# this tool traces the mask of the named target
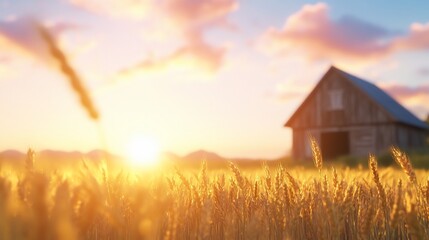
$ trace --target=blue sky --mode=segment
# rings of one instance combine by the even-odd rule
[[[168,0],[108,1],[92,0],[58,0],[20,1],[0,0],[0,131],[4,137],[0,141],[0,149],[15,149],[24,150],[28,147],[86,151],[101,147],[96,124],[89,119],[67,81],[53,62],[36,32],[31,31],[32,22],[37,21],[51,31],[57,42],[81,77],[101,115],[100,122],[105,132],[109,147],[114,152],[123,153],[131,140],[137,136],[151,136],[159,142],[162,149],[182,154],[199,149],[211,150],[228,157],[280,157],[290,150],[291,132],[282,126],[331,64],[351,73],[372,81],[385,90],[419,117],[423,118],[429,113],[429,17],[426,10],[429,4],[424,1],[347,1],[304,1]]]

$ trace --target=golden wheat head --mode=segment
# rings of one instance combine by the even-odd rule
[[[309,138],[311,146],[312,153],[313,159],[314,164],[317,169],[321,170],[323,166],[323,162],[322,155],[321,151],[316,139],[310,134],[309,133]]]
[[[391,150],[393,156],[395,160],[398,164],[401,167],[408,177],[409,181],[414,184],[418,183],[417,182],[416,174],[415,173],[411,163],[407,155],[398,148],[396,147],[392,147]]]

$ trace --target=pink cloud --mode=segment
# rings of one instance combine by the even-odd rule
[[[209,28],[226,24],[227,20],[227,15],[238,8],[238,3],[234,0],[206,0],[202,1],[188,0],[167,0],[162,7],[163,11],[168,15],[169,21],[181,29],[182,36],[185,40],[185,44],[169,55],[159,59],[153,59],[145,60],[136,66],[137,70],[142,69],[155,69],[166,68],[175,64],[180,64],[180,62],[186,61],[199,69],[204,69],[210,72],[215,72],[221,67],[226,49],[214,46],[204,41],[204,31]],[[132,71],[133,67],[126,71]]]
[[[7,56],[1,56],[0,54],[0,64],[6,64],[10,62],[11,62],[11,58]]]
[[[399,37],[392,42],[393,48],[400,50],[410,50],[429,49],[429,23],[424,24],[418,23],[413,23],[410,27],[410,34],[404,37]]]
[[[381,86],[381,88],[410,109],[420,117],[422,118],[429,114],[429,85],[423,85],[412,87],[401,85],[387,85],[385,86]]]
[[[135,19],[141,19],[147,16],[148,12],[153,9],[153,0],[68,0],[71,4],[87,11],[102,15],[110,16],[115,17]]]
[[[65,31],[69,29],[75,28],[78,26],[66,23],[58,23],[42,24],[39,20],[28,17],[22,17],[0,22],[0,43],[2,43],[0,49],[3,48],[6,52],[17,53],[31,57],[49,65],[53,64],[54,61],[45,41],[41,36],[38,29],[40,25],[50,30],[48,31],[57,38]]]
[[[273,98],[278,101],[282,102],[286,102],[295,101],[302,99],[309,94],[312,89],[314,86],[314,84],[309,82],[303,82],[298,80],[295,80],[291,81],[278,84],[277,85],[274,92],[268,94],[268,97]]]
[[[237,0],[206,0],[202,1],[190,0],[167,0],[162,7],[163,11],[168,15],[169,21],[181,29],[181,32],[185,41],[184,45],[166,57],[156,60],[144,61],[139,66],[144,69],[163,68],[176,64],[182,61],[188,61],[200,70],[202,68],[210,72],[215,72],[221,67],[226,49],[214,46],[204,41],[204,31],[209,28],[225,25],[227,22],[227,15],[238,8]]]
[[[188,30],[195,31],[200,29],[208,27],[206,26],[223,24],[227,22],[226,17],[228,14],[238,9],[238,2],[235,0],[167,0],[163,6],[163,8],[168,15],[174,22]]]
[[[294,101],[298,99],[301,99],[304,95],[305,97],[305,93],[300,92],[292,90],[290,91],[285,91],[277,93],[275,97],[278,100],[284,102]]]
[[[411,26],[409,35],[399,36],[397,32],[393,32],[378,26],[363,21],[353,17],[348,16],[335,20],[330,19],[328,12],[328,6],[324,3],[304,5],[302,9],[287,18],[282,29],[271,27],[261,36],[261,48],[265,51],[276,54],[286,54],[298,51],[310,60],[319,59],[345,59],[358,60],[379,59],[395,52],[402,51],[425,49],[429,49],[429,24],[424,25],[416,23]]]
[[[420,96],[425,96],[429,97],[429,85],[423,85],[416,87],[412,87],[401,85],[387,85],[389,86],[385,86],[381,87],[387,92],[398,99],[402,100],[406,100],[412,98],[414,98]]]
[[[168,68],[173,67],[173,65],[191,65],[195,67],[198,66],[199,69],[203,69],[209,72],[215,72],[221,67],[222,63],[223,57],[225,50],[224,48],[217,48],[210,45],[205,42],[204,41],[199,34],[195,34],[192,38],[188,40],[186,45],[178,49],[174,52],[166,56],[159,58],[149,58],[134,66],[126,69],[122,70],[120,74],[129,74],[135,71],[144,70],[156,70]]]
[[[204,39],[204,32],[209,29],[228,25],[227,16],[238,8],[238,0],[167,0],[163,1],[151,0],[128,0],[124,1],[108,0],[107,3],[97,0],[69,0],[72,4],[97,13],[103,12],[112,16],[117,16],[114,12],[120,12],[122,17],[127,16],[127,13],[130,18],[136,17],[135,12],[129,12],[129,9],[150,9],[154,16],[150,17],[159,19],[160,24],[168,24],[179,34],[170,37],[183,40],[184,44],[166,56],[155,59],[146,59],[132,67],[121,72],[132,72],[133,70],[160,69],[167,68],[176,64],[185,59],[198,69],[202,68],[211,72],[218,70],[222,66],[224,55],[227,49],[207,43]],[[111,12],[109,7],[114,7],[115,11]],[[142,10],[139,17],[145,17]]]
[[[37,30],[37,23],[33,19],[27,18],[20,18],[15,20],[0,22],[0,42],[2,42],[3,47],[7,52],[7,50],[20,53],[47,62],[49,62],[51,59],[47,46],[44,41],[41,37]]]
[[[225,20],[225,16],[238,8],[238,4],[237,0],[166,0],[162,1],[154,0],[68,0],[69,3],[84,10],[98,14],[114,17],[133,19],[143,19],[153,14],[157,15],[157,17],[165,19],[169,18],[171,22],[177,25],[194,28],[200,26],[204,27],[209,24],[218,24]]]

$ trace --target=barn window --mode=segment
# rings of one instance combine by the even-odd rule
[[[335,89],[337,90],[330,90],[328,94],[329,94],[329,105],[328,109],[331,110],[342,110],[343,108],[343,91],[339,89]]]

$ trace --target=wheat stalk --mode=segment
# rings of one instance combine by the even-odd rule
[[[322,170],[323,164],[322,154],[319,146],[316,139],[310,133],[309,135],[309,139],[311,144],[311,148],[312,152],[313,160],[315,166],[319,171],[320,172]]]
[[[68,78],[73,89],[78,95],[80,99],[81,104],[87,111],[91,119],[98,120],[99,114],[90,98],[89,94],[85,88],[81,80],[75,70],[70,65],[66,56],[57,45],[53,38],[50,34],[48,30],[41,25],[39,25],[38,28],[39,33],[46,43],[52,56],[57,60],[60,65],[60,69]]]
[[[378,194],[380,199],[382,203],[383,208],[385,208],[387,207],[386,200],[386,195],[385,190],[383,186],[380,181],[379,177],[378,166],[376,159],[374,155],[370,154],[369,157],[369,167],[371,171],[373,180],[375,182],[377,189]]]
[[[338,169],[332,169],[332,181],[326,173],[321,177],[316,177],[318,170],[301,168],[286,170],[282,168],[270,172],[266,165],[260,169],[242,170],[232,163],[222,171],[208,169],[204,162],[199,174],[193,170],[164,169],[161,178],[154,179],[144,173],[138,178],[132,179],[116,176],[101,164],[97,165],[100,171],[91,171],[95,165],[80,164],[77,169],[66,168],[64,172],[55,170],[51,173],[43,168],[43,159],[37,159],[38,170],[22,171],[20,164],[17,171],[0,171],[0,239],[29,239],[33,237],[43,239],[184,239],[390,239],[427,239],[429,228],[429,196],[429,180],[424,186],[411,188],[396,180],[402,173],[392,168],[384,169],[378,168],[376,156],[369,155],[367,171],[348,169],[343,172]],[[366,176],[370,176],[372,182],[368,183]],[[29,160],[33,156],[29,150]]]
[[[413,168],[411,163],[409,159],[405,153],[399,150],[400,149],[396,147],[392,147],[391,150],[393,156],[395,160],[400,166],[406,174],[407,175],[410,182],[414,184],[417,184],[417,180],[416,175]]]

